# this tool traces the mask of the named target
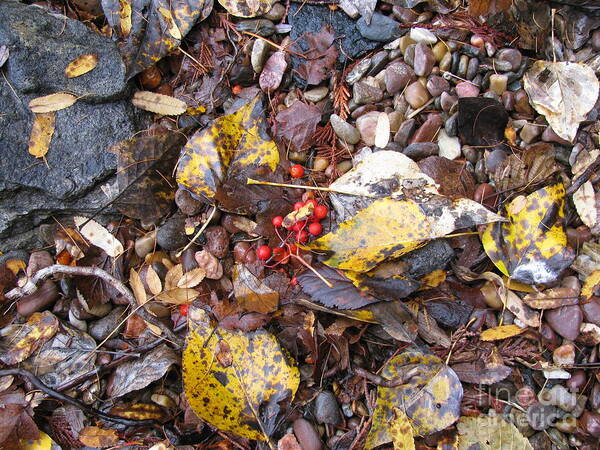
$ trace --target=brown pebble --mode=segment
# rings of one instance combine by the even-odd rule
[[[574,248],[579,248],[583,243],[591,240],[593,236],[587,226],[582,226],[575,228],[567,228],[566,231],[567,237],[567,241],[570,246]]]
[[[223,258],[227,255],[229,247],[229,236],[227,232],[224,227],[220,226],[209,226],[205,231],[205,235],[207,242],[205,248],[213,255],[218,258]]]
[[[578,337],[580,332],[579,330],[583,319],[583,315],[579,305],[569,305],[547,311],[544,316],[546,321],[553,329],[557,333],[566,339],[574,340]]]
[[[571,378],[566,381],[566,386],[570,391],[575,392],[580,392],[582,388],[586,385],[587,380],[587,376],[585,371],[581,369],[577,369],[572,373]]]
[[[49,252],[43,250],[34,252],[30,256],[26,271],[28,277],[32,277],[36,272],[42,269],[50,266],[54,264],[54,261],[52,257]]]
[[[600,438],[600,413],[596,413],[588,411],[584,411],[584,412],[580,418],[579,423],[582,429],[587,433],[596,438]]]
[[[204,203],[196,199],[186,190],[180,188],[176,191],[175,198],[175,202],[181,212],[188,216],[193,216],[199,214],[205,206]]]
[[[296,437],[303,450],[321,450],[323,447],[323,445],[319,435],[315,429],[312,424],[305,419],[299,418],[293,422],[293,430]]]
[[[253,253],[250,246],[247,242],[239,242],[234,245],[233,251],[234,259],[237,262],[245,262],[246,258],[249,253]]]
[[[499,197],[495,190],[493,186],[488,183],[479,184],[475,190],[473,199],[474,201],[482,204],[487,207],[491,209],[495,209],[498,203]]]
[[[25,317],[27,317],[35,312],[44,310],[46,309],[57,300],[60,294],[58,289],[54,282],[50,280],[45,280],[41,286],[32,294],[22,297],[17,303],[16,309],[19,314]]]
[[[140,81],[142,85],[145,89],[149,89],[151,90],[157,88],[160,84],[162,80],[162,76],[160,70],[154,65],[143,71],[140,75]]]

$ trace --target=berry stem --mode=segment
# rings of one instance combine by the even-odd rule
[[[310,270],[322,281],[330,288],[331,288],[335,287],[327,280],[315,269],[303,259],[299,256],[292,254],[290,254],[290,256],[296,259],[303,265]]]

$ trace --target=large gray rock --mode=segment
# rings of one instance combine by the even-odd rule
[[[93,213],[111,200],[100,187],[113,181],[116,165],[116,155],[106,151],[109,147],[146,127],[146,114],[135,108],[124,97],[128,90],[124,80],[124,66],[115,44],[74,20],[50,14],[43,9],[7,0],[0,2],[0,44],[9,46],[10,56],[3,69],[6,78],[0,78],[0,250],[31,248],[39,244],[34,229],[45,220],[73,214],[84,215]],[[28,154],[28,143],[34,116],[28,108],[29,101],[33,98],[60,91],[66,91],[85,96],[69,108],[56,112],[55,130],[45,162]],[[70,80],[64,77],[64,67],[73,59],[88,52],[100,56],[98,67],[87,74]]]

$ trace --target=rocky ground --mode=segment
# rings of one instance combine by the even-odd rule
[[[62,447],[347,449],[368,448],[474,448],[597,448],[600,435],[600,345],[599,154],[600,8],[592,1],[454,1],[434,0],[269,2],[183,2],[89,0],[0,3],[0,303],[2,310],[0,345],[0,442],[13,449],[43,434]],[[371,212],[379,200],[399,198],[417,203],[434,228],[452,216],[453,227],[407,252],[387,247],[359,256],[377,234],[420,233],[426,222],[390,205],[385,214]],[[55,122],[43,157],[31,155],[33,129],[40,113],[29,102],[61,91],[77,97],[74,105],[50,111]],[[344,262],[331,240],[348,224],[353,234],[365,234]],[[65,77],[65,67],[82,55],[96,55],[98,64],[80,76]],[[473,200],[474,205],[446,214],[461,199]],[[277,185],[246,185],[247,177]],[[560,61],[585,69],[568,72]]]

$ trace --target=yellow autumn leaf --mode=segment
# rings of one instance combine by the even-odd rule
[[[395,408],[393,409],[395,416],[390,425],[390,430],[389,432],[392,438],[392,442],[395,450],[415,450],[414,440],[414,436],[411,424],[406,414],[401,408]]]
[[[580,294],[583,300],[587,300],[593,296],[595,287],[600,283],[600,270],[594,270],[591,274],[587,276],[582,287]]]
[[[349,220],[341,223],[331,232],[314,241],[305,248],[325,253],[326,259],[322,262],[331,267],[358,272],[367,272],[383,260],[390,258],[397,258],[424,245],[430,240],[443,237],[456,230],[503,219],[476,202],[466,199],[452,200],[442,196],[429,193],[420,193],[411,198],[393,198],[389,197],[376,200]]]
[[[187,400],[197,416],[220,430],[234,433],[244,438],[258,440],[267,440],[259,411],[261,405],[278,402],[295,395],[300,379],[299,372],[273,335],[262,329],[251,332],[236,330],[215,329],[207,313],[203,309],[191,307],[188,313],[190,328],[182,358],[184,389]]]
[[[137,271],[132,268],[130,272],[130,279],[129,277],[130,286],[138,304],[139,305],[144,305],[148,300],[146,292],[140,277]]]
[[[59,328],[59,321],[52,313],[45,311],[41,313],[37,311],[31,315],[25,324],[11,325],[3,329],[3,333],[0,339],[0,361],[7,365],[13,365],[22,362],[30,356],[44,344],[55,335]]]
[[[506,339],[520,334],[525,330],[517,325],[508,325],[498,326],[484,330],[480,335],[480,340],[485,341],[490,341],[501,340]]]
[[[219,0],[219,3],[231,14],[238,17],[250,18],[267,13],[275,2],[275,0]]]
[[[37,158],[42,158],[47,154],[55,129],[56,114],[52,111],[47,113],[43,113],[35,114],[34,120],[32,125],[32,129],[29,141],[28,153]]]
[[[117,431],[112,429],[105,429],[94,426],[88,426],[81,430],[78,438],[85,446],[105,448],[114,446],[118,442],[119,438]]]
[[[415,352],[405,352],[391,359],[382,370],[380,375],[389,380],[401,377],[409,370],[416,370],[416,374],[408,379],[404,384],[391,388],[377,387],[377,399],[371,428],[367,437],[365,448],[373,448],[393,441],[390,424],[395,418],[395,409],[402,409],[405,413],[409,420],[415,435],[428,435],[444,429],[457,421],[460,416],[460,405],[463,395],[462,385],[455,372],[447,366],[435,355]]]
[[[235,113],[223,116],[213,121],[212,125],[205,129],[197,132],[191,137],[183,149],[176,173],[176,178],[179,185],[197,196],[211,199],[216,195],[218,187],[225,178],[228,171],[237,170],[250,166],[264,166],[274,172],[279,162],[279,154],[276,144],[271,140],[266,131],[266,123],[264,119],[264,110],[261,97],[257,96],[254,100],[243,106]]]
[[[71,94],[62,92],[32,99],[29,103],[30,110],[35,113],[48,113],[64,109],[73,105],[77,101],[77,97]]]
[[[459,445],[458,450],[468,450],[473,448],[477,448],[481,450],[534,450],[527,438],[522,435],[515,425],[504,420],[498,416],[493,417],[489,416],[469,417],[465,416],[460,418],[457,424]]]
[[[70,62],[65,69],[65,78],[73,78],[78,77],[87,73],[94,69],[98,63],[98,56],[94,54],[84,54]]]
[[[169,34],[174,38],[179,40],[183,39],[181,33],[175,22],[170,10],[162,7],[158,7],[158,12],[162,15],[166,22]]]
[[[55,443],[50,436],[43,432],[44,431],[39,431],[39,439],[35,440],[31,440],[21,439],[19,443],[19,450],[51,450],[54,444],[56,449],[57,447]]]
[[[137,91],[134,95],[131,101],[138,108],[158,114],[165,115],[180,115],[186,113],[187,106],[185,102],[173,97],[148,91]]]
[[[565,190],[563,184],[559,183],[538,190],[527,196],[518,196],[505,208],[508,222],[489,224],[482,234],[481,239],[486,253],[502,273],[517,281],[527,284],[544,284],[556,280],[564,269],[570,266],[575,256],[573,250],[567,247],[567,239],[564,227],[564,208]]]
[[[132,8],[130,0],[119,0],[120,7],[119,12],[119,22],[121,33],[124,38],[128,37],[131,31],[132,25]]]

